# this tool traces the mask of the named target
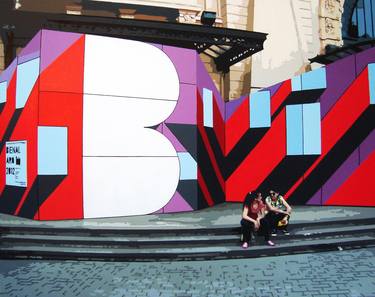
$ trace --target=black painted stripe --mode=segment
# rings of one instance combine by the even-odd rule
[[[1,195],[0,200],[0,212],[2,213],[14,215],[15,212],[26,190],[26,187],[11,186],[7,185],[6,185]]]
[[[19,118],[21,114],[23,109],[16,109],[12,116],[11,120],[10,120],[6,130],[0,143],[0,152],[1,152],[5,144],[10,138],[15,128]]]
[[[215,204],[217,204],[225,201],[225,195],[223,189],[222,189],[217,176],[213,167],[208,153],[206,149],[201,135],[198,132],[197,136],[198,144],[198,165],[201,173],[206,183],[208,191],[209,191],[212,198]]]
[[[19,212],[19,216],[32,219],[37,213],[42,204],[46,201],[51,194],[59,185],[66,176],[64,175],[39,175],[34,182]]]
[[[313,155],[306,155],[304,156],[286,156],[277,166],[267,177],[261,184],[258,188],[256,192],[268,193],[270,189],[276,190],[283,195],[289,190],[306,171],[320,155],[311,156]]]

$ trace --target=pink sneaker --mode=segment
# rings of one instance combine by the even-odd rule
[[[243,249],[247,249],[249,245],[248,244],[247,242],[244,242],[242,246]]]
[[[270,246],[275,246],[275,242],[274,244],[270,239],[268,242],[267,240],[267,244]]]

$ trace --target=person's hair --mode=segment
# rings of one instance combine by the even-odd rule
[[[257,196],[256,197],[260,196],[263,203],[264,201],[265,203],[265,196],[264,198],[261,192],[257,192]]]
[[[251,203],[255,198],[255,196],[251,193],[253,192],[249,192],[245,197],[243,203],[243,207],[245,207],[245,205],[251,204]]]

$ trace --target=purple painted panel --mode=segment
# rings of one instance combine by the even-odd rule
[[[375,149],[375,130],[373,130],[362,143],[360,146],[360,163],[363,163],[370,155]]]
[[[306,204],[309,205],[321,205],[321,197],[322,191],[320,188],[310,199]]]
[[[163,46],[163,50],[169,57],[173,63],[176,68],[181,84],[182,83],[196,84],[196,64],[197,54],[195,50],[189,49],[180,48],[169,46]]]
[[[156,129],[158,132],[163,133],[163,124],[159,124],[157,128]]]
[[[197,84],[198,90],[202,98],[203,98],[203,88],[207,88],[211,90],[213,94],[221,115],[224,120],[225,118],[225,103],[211,78],[206,69],[203,62],[201,61],[199,57],[197,57]]]
[[[267,89],[270,93],[271,97],[273,96],[284,82],[282,82],[277,84],[276,84],[272,86],[262,89],[262,91],[267,91]]]
[[[171,200],[167,203],[164,208],[164,213],[169,213],[187,211],[191,211],[193,210],[189,204],[184,200],[180,194],[176,191],[174,195]]]
[[[39,31],[26,46],[20,53],[18,56],[18,64],[20,64],[28,61],[38,57],[40,56],[41,38],[41,31]]]
[[[331,108],[337,101],[355,79],[356,78],[355,69],[355,56],[353,55],[326,66],[327,87],[326,89],[320,98],[321,106],[321,119],[328,113]]]
[[[356,149],[340,167],[336,171],[322,187],[322,204],[324,204],[336,191],[340,186],[355,170],[359,164],[359,149]]]
[[[227,121],[235,111],[242,103],[244,100],[248,98],[248,95],[244,95],[239,98],[225,103],[225,121]],[[280,82],[282,83],[279,83],[269,87],[261,89],[261,91],[269,91],[271,96],[272,97],[277,91],[284,82]]]
[[[225,103],[225,121],[227,121],[237,109],[243,102],[243,101],[248,99],[248,95],[243,95],[238,99],[232,100],[228,102]]]
[[[365,69],[368,64],[373,63],[375,62],[375,49],[374,47],[359,53],[355,55],[356,59],[356,70],[357,76]]]
[[[12,62],[4,71],[0,73],[0,82],[7,81],[9,82],[11,79],[16,69],[17,65],[17,58],[15,58]]]
[[[187,150],[185,148],[178,140],[170,130],[164,123],[163,125],[163,135],[170,141],[177,152],[187,152]]]
[[[82,36],[82,34],[65,32],[54,31],[48,30],[42,30],[42,38],[41,61],[41,71],[43,71],[58,57],[76,41]]]
[[[180,84],[180,92],[178,101],[176,106],[174,110],[170,116],[169,116],[165,122],[169,123],[192,124],[197,124],[197,117],[196,112],[197,108],[196,99],[196,86],[187,84]]]
[[[163,45],[155,43],[147,43],[158,48],[161,50],[163,49]]]

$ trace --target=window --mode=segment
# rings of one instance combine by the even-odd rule
[[[354,7],[351,19],[351,23],[349,29],[349,36],[359,38],[357,37],[368,38],[375,38],[375,25],[374,21],[375,11],[375,0],[358,0],[355,7]]]

